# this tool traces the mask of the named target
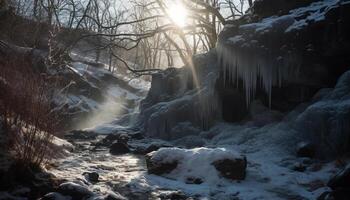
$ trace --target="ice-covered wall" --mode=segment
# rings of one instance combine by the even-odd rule
[[[325,158],[336,155],[339,155],[350,150],[350,123],[349,125],[350,117],[350,71],[349,71],[342,75],[334,89],[323,94],[322,98],[311,105],[300,115],[296,118],[296,127],[299,132],[302,133],[301,137],[303,137],[317,146],[319,157]]]
[[[215,51],[204,55],[199,55],[194,58],[194,68],[185,67],[180,69],[169,69],[153,77],[151,89],[147,97],[142,103],[139,121],[144,128],[147,136],[165,139],[176,139],[187,135],[196,134],[192,130],[197,130],[208,129],[220,116],[221,109],[216,92],[215,87],[216,82],[219,76]],[[188,123],[187,130],[182,129],[183,134],[179,135],[177,130],[180,123]],[[195,78],[199,85],[195,87]],[[192,76],[195,72],[195,77]]]
[[[246,96],[247,105],[253,100],[257,89],[262,89],[266,92],[271,106],[271,95],[273,87],[281,87],[285,81],[294,82],[298,80],[301,65],[304,63],[304,59],[308,59],[308,55],[312,55],[316,45],[322,45],[322,42],[326,42],[329,33],[327,20],[334,20],[335,24],[339,19],[328,19],[330,14],[342,6],[348,5],[349,1],[331,0],[326,0],[313,3],[311,5],[293,10],[286,14],[281,16],[272,16],[255,23],[244,22],[240,25],[236,23],[228,24],[220,35],[217,46],[218,62],[222,66],[225,79],[225,82],[233,83],[235,86],[244,88]],[[324,27],[323,32],[319,32],[317,26]],[[303,66],[305,70],[307,67],[312,68],[311,66]],[[321,34],[316,36],[311,34]],[[243,85],[239,85],[241,80]],[[321,46],[318,50],[322,51]],[[320,40],[314,40],[315,37]],[[324,34],[324,37],[319,36]]]

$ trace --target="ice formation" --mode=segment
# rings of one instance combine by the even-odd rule
[[[309,6],[293,10],[289,14],[282,16],[274,16],[264,19],[258,23],[247,24],[239,26],[237,31],[233,31],[230,37],[225,36],[220,38],[216,48],[218,56],[219,64],[223,67],[225,82],[233,83],[238,87],[239,81],[242,80],[246,95],[247,106],[253,100],[257,88],[260,87],[267,93],[271,105],[271,92],[273,86],[281,86],[284,80],[295,78],[299,69],[301,61],[297,53],[292,50],[284,43],[273,36],[277,33],[281,35],[300,30],[302,28],[309,25],[309,23],[313,23],[325,20],[326,13],[340,4],[345,4],[350,2],[344,2],[337,0],[330,0],[326,1],[313,3]],[[230,29],[232,25],[227,25],[223,31],[225,35],[230,35]]]

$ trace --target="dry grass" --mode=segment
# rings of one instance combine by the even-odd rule
[[[0,63],[0,116],[3,120],[3,124],[10,140],[11,141],[9,147],[18,162],[26,166],[39,166],[47,161],[51,156],[47,155],[53,136],[58,131],[58,119],[53,111],[51,107],[52,97],[50,87],[43,75],[39,75],[33,72],[32,67],[29,60],[24,57],[15,59],[10,58]]]

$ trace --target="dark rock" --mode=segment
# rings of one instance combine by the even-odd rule
[[[183,192],[179,191],[173,191],[175,192],[160,194],[159,196],[161,200],[185,200],[189,199]]]
[[[145,152],[146,154],[151,152],[159,150],[160,148],[167,147],[171,147],[171,145],[159,143],[154,143],[152,144],[146,148]]]
[[[348,164],[344,169],[331,178],[327,184],[328,186],[334,190],[334,189],[341,188],[349,188],[350,190],[350,164]]]
[[[140,131],[132,133],[131,132],[130,136],[132,139],[139,140],[144,139],[144,134],[143,136],[142,132],[138,132]]]
[[[329,200],[332,198],[330,197],[331,195],[330,196],[331,192],[330,191],[326,191],[322,193],[317,199],[318,200]]]
[[[62,195],[62,194],[56,192],[52,192],[47,194],[43,197],[39,199],[42,200],[60,200],[65,199],[69,199],[72,197]]]
[[[84,172],[83,175],[86,176],[87,179],[92,182],[98,182],[99,180],[99,174],[96,172]]]
[[[130,138],[128,135],[129,134],[123,133],[121,134],[119,133],[115,134],[110,134],[106,136],[106,137],[94,144],[95,147],[103,146],[105,147],[109,147],[115,142],[120,143],[127,144]]]
[[[295,171],[302,172],[304,172],[306,170],[306,166],[302,163],[298,163],[300,162],[296,163],[295,163],[292,169]]]
[[[103,140],[103,141],[107,142],[108,141],[112,141],[112,142],[118,139],[119,138],[119,134],[110,134],[106,136]]]
[[[304,157],[313,158],[315,155],[316,150],[315,149],[315,145],[314,145],[310,143],[304,142],[300,142],[297,146],[296,153],[297,151],[297,156],[300,157]]]
[[[127,199],[118,193],[113,192],[109,192],[108,196],[107,194],[106,197],[105,196],[104,200],[127,200]]]
[[[129,141],[130,137],[129,138],[128,134],[120,134],[118,138],[117,139],[118,142],[120,143],[124,143],[125,144]]]
[[[317,199],[318,200],[348,200],[350,196],[350,189],[348,188],[342,188],[338,189],[335,189],[337,190],[323,192]]]
[[[274,15],[278,15],[285,14],[290,10],[299,7],[307,5],[314,1],[315,0],[305,0],[301,1],[287,0],[255,0],[253,6],[251,9],[253,15],[257,15],[259,18],[266,17]]]
[[[341,200],[349,200],[350,194],[350,189],[349,187],[347,188],[338,188],[330,193],[330,198],[328,199]]]
[[[146,141],[142,141],[142,143],[130,144],[133,149],[133,153],[138,154],[144,155],[152,152],[155,151],[159,150],[160,148],[167,147],[172,147],[174,146],[169,143],[164,141],[158,140],[160,141],[154,141],[144,140]]]
[[[147,170],[149,174],[153,174],[160,175],[169,173],[175,169],[177,167],[178,163],[179,162],[175,161],[170,163],[163,163],[161,160],[157,161],[153,160],[152,158],[152,154],[150,153],[145,156],[146,162]]]
[[[203,182],[203,180],[199,178],[193,177],[190,177],[186,178],[186,184],[202,184]]]
[[[240,157],[242,158],[237,158],[234,160],[227,159],[214,161],[214,162],[211,164],[215,166],[216,170],[218,170],[223,177],[233,180],[244,180],[246,175],[246,173],[247,161],[245,156]]]
[[[69,196],[73,198],[71,199],[86,199],[89,197],[93,196],[93,192],[89,189],[85,187],[75,183],[71,182],[68,182],[61,184],[58,189],[58,192],[65,196]]]
[[[128,153],[130,152],[130,150],[127,144],[118,142],[114,143],[113,143],[110,148],[110,153],[114,155],[118,155]]]
[[[309,169],[310,171],[315,172],[320,171],[323,167],[324,166],[320,163],[315,163],[313,164],[309,167]]]

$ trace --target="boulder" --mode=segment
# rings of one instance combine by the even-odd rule
[[[116,155],[125,154],[130,152],[130,150],[128,146],[128,144],[119,142],[116,142],[112,144],[110,148],[110,153],[114,155]]]
[[[128,199],[124,197],[118,193],[113,192],[109,192],[105,197],[104,200],[126,200]]]
[[[99,174],[96,172],[84,172],[83,174],[86,178],[87,179],[91,182],[98,182],[99,180]]]
[[[315,145],[311,144],[313,143],[303,142],[299,142],[301,143],[298,143],[296,151],[298,157],[303,157],[312,158],[314,157],[316,152]]]
[[[252,15],[256,15],[260,18],[269,16],[276,15],[286,14],[289,10],[309,4],[315,0],[305,0],[301,1],[287,0],[255,0],[252,9]]]
[[[240,157],[242,158],[231,159],[227,159],[219,160],[213,162],[212,165],[214,165],[217,171],[219,171],[220,175],[228,179],[235,180],[244,180],[246,175],[246,173],[247,161],[245,156]]]
[[[67,183],[63,183],[59,186],[58,191],[61,194],[65,196],[69,196],[73,198],[71,199],[86,199],[92,196],[93,196],[93,192],[89,189],[88,188],[83,186],[76,183],[70,182],[65,182]]]
[[[162,160],[158,160],[152,159],[152,153],[150,153],[146,155],[146,162],[147,170],[149,174],[153,174],[160,175],[169,173],[175,169],[177,167],[178,163],[177,161],[167,162],[163,162]]]
[[[327,185],[331,188],[333,189],[342,188],[346,188],[350,189],[350,164],[348,164],[345,168],[330,179]]]
[[[165,177],[182,181],[189,184],[200,184],[204,182],[210,184],[214,184],[221,179],[225,178],[233,180],[243,180],[245,177],[247,164],[246,157],[233,150],[222,148],[205,148],[205,147],[190,149],[174,148],[162,148],[146,155],[146,161],[148,172],[151,174],[161,175]]]
[[[52,192],[47,194],[43,197],[39,199],[42,200],[54,200],[71,199],[71,197],[62,195],[62,194],[56,192]]]
[[[175,191],[173,192],[166,192],[162,194],[159,195],[160,199],[178,200],[188,200],[193,199],[186,196],[187,195],[180,191]]]
[[[110,134],[106,136],[106,137],[94,144],[94,146],[98,147],[99,146],[103,146],[108,147],[112,145],[113,143],[117,141],[117,142],[126,144],[129,141],[130,137],[125,133],[121,133],[123,134],[117,133],[119,134]]]
[[[306,169],[306,165],[302,164],[304,163],[297,162],[293,165],[292,170],[300,172],[304,172]]]

